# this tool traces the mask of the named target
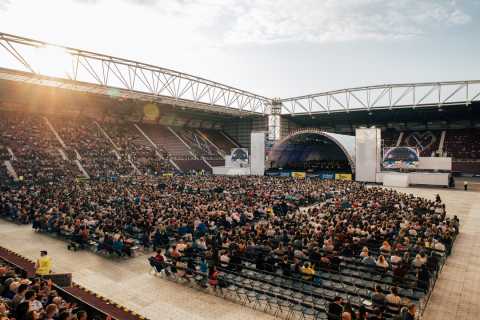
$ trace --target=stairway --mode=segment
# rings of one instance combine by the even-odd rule
[[[440,156],[443,154],[444,145],[446,137],[446,130],[444,130],[441,132],[441,136],[437,152]]]
[[[50,122],[47,117],[44,117],[44,119],[47,125],[50,129],[56,138],[63,148],[63,149],[67,149],[67,147],[63,140],[53,126]]]
[[[212,169],[204,160],[200,160],[196,159],[197,160],[175,160],[175,162],[181,170],[182,172],[186,173],[190,171],[194,170],[198,172],[202,171],[202,170],[208,173],[212,173]]]
[[[85,177],[88,179],[90,179],[90,176],[89,175],[83,167],[79,160],[74,160],[74,162],[77,166],[80,171],[84,176]]]
[[[187,147],[185,143],[180,140],[174,133],[166,127],[161,125],[143,124],[138,125],[139,130],[157,149],[162,148],[166,150],[171,156],[176,157],[192,157],[191,150]]]
[[[6,167],[8,174],[12,177],[14,181],[19,181],[18,176],[10,161],[6,160],[5,162],[4,160],[4,166]]]
[[[399,147],[401,145],[403,138],[404,134],[403,130],[402,132],[400,132],[398,139],[396,143],[396,147]]]

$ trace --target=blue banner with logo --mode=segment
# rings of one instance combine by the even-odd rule
[[[335,173],[331,172],[324,172],[319,174],[321,180],[322,179],[335,179]]]

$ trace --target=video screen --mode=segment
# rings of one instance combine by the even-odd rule
[[[383,157],[383,167],[387,169],[413,169],[417,166],[419,159],[419,154],[417,148],[407,147],[391,147],[389,148],[384,148]]]

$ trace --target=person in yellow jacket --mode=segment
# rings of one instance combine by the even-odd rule
[[[38,258],[35,266],[36,270],[36,274],[40,276],[44,276],[50,274],[51,272],[52,264],[52,260],[48,255],[47,251],[43,250],[40,253],[40,257]]]

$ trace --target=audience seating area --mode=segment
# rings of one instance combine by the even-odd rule
[[[64,320],[72,319],[85,320],[95,319],[122,320],[145,320],[145,318],[125,308],[74,283],[66,285],[56,280],[59,276],[47,276],[42,279],[35,275],[34,262],[0,246],[0,319],[5,320],[55,319]]]
[[[215,130],[201,129],[201,133],[210,141],[214,143],[216,147],[218,147],[223,153],[228,155],[231,153],[231,149],[239,147],[238,143],[235,143],[232,138],[227,135],[223,132]]]
[[[51,182],[49,181],[72,180],[79,177],[86,177],[92,179],[110,179],[125,176],[156,176],[175,173],[179,170],[186,172],[198,171],[211,172],[211,166],[224,164],[221,152],[216,144],[225,145],[226,137],[218,131],[210,130],[213,140],[206,138],[198,130],[185,128],[170,128],[160,125],[140,124],[141,131],[132,123],[97,122],[93,119],[78,115],[44,115],[32,113],[1,111],[0,128],[0,176],[12,180],[16,177],[9,171],[8,166],[12,168],[19,180]],[[171,162],[178,159],[179,163]],[[206,163],[204,159],[213,163]]]
[[[458,219],[447,217],[440,199],[435,202],[378,188],[367,188],[352,181],[296,180],[291,178],[245,177],[179,176],[151,182],[122,180],[111,182],[93,181],[79,185],[54,184],[36,188],[9,189],[1,195],[0,214],[8,219],[25,223],[32,222],[34,229],[69,237],[69,247],[81,249],[94,245],[97,250],[125,256],[131,248],[126,244],[138,234],[138,245],[161,251],[149,261],[155,269],[170,279],[202,287],[211,287],[215,293],[249,306],[287,317],[331,318],[332,303],[337,298],[343,298],[345,312],[366,310],[378,319],[395,317],[405,305],[422,312],[444,262],[450,252],[459,227]],[[317,205],[307,210],[298,209],[311,204]],[[106,199],[118,199],[113,204]]]
[[[418,316],[422,314],[443,265],[451,252],[460,224],[456,216],[448,215],[439,196],[433,201],[377,187],[369,187],[353,181],[247,176],[239,177],[167,174],[176,165],[186,173],[192,168],[206,173],[210,167],[204,157],[215,156],[216,148],[226,151],[228,138],[220,133],[203,132],[190,129],[175,129],[153,124],[98,123],[88,118],[29,114],[6,113],[0,120],[0,156],[24,178],[14,183],[5,179],[0,182],[0,217],[18,223],[31,224],[34,230],[64,239],[70,250],[90,249],[101,254],[127,257],[136,255],[137,250],[157,252],[149,260],[153,271],[169,279],[207,290],[250,307],[291,319],[345,319],[347,313],[359,319],[391,319],[409,313]],[[91,179],[73,179],[87,172]],[[71,294],[80,294],[74,289],[69,289]],[[428,148],[439,147],[432,142]]]
[[[344,310],[351,308],[356,312],[367,311],[373,319],[393,319],[403,310],[417,308],[418,315],[423,312],[436,279],[451,249],[458,230],[458,220],[445,217],[444,207],[439,199],[434,203],[389,192],[384,193],[379,189],[364,190],[360,185],[352,184],[347,187],[354,194],[349,201],[345,193],[346,186],[337,186],[338,195],[332,194],[320,200],[320,208],[301,212],[281,205],[273,208],[273,217],[257,211],[251,219],[242,222],[242,218],[215,230],[205,229],[200,220],[197,227],[181,226],[178,231],[158,229],[153,239],[158,239],[154,247],[164,247],[155,256],[149,259],[153,271],[173,280],[201,288],[211,287],[214,293],[247,305],[287,317],[340,319],[340,315],[331,315],[329,310],[336,297],[341,297],[345,303]],[[370,193],[369,199],[387,199],[389,209],[381,209],[376,218],[364,216],[372,214],[372,207],[364,207],[357,199],[362,199],[363,192]],[[379,229],[372,229],[356,222],[366,218],[369,222],[377,221]],[[430,238],[438,227],[445,231],[444,236]],[[412,215],[406,220],[400,218],[404,209]],[[400,210],[399,200],[408,202],[407,208]],[[326,211],[326,215],[319,214]]]
[[[476,128],[476,129],[451,130],[447,131],[444,149],[447,155],[453,157],[452,170],[456,172],[475,174],[480,174],[480,129]]]

